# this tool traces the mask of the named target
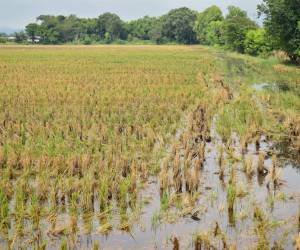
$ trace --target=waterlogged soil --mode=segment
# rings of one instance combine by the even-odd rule
[[[255,248],[258,242],[257,225],[254,214],[254,208],[258,207],[265,213],[267,224],[266,237],[272,247],[279,243],[286,249],[294,249],[294,238],[300,229],[298,223],[300,196],[300,164],[285,153],[276,163],[279,182],[277,187],[272,184],[270,174],[273,164],[272,155],[282,155],[276,144],[270,141],[264,136],[260,137],[259,145],[252,144],[248,145],[246,153],[242,153],[239,139],[233,135],[231,144],[225,152],[232,152],[233,157],[225,154],[226,165],[224,178],[220,178],[220,167],[219,163],[220,147],[225,147],[215,129],[216,116],[211,129],[211,141],[206,143],[204,167],[201,171],[199,190],[196,201],[192,208],[184,202],[185,198],[189,196],[183,188],[183,193],[170,195],[169,200],[169,208],[163,209],[160,185],[157,177],[152,176],[143,184],[143,188],[138,195],[138,204],[142,204],[141,210],[136,213],[133,223],[125,230],[117,229],[120,224],[120,217],[117,205],[113,204],[110,216],[110,222],[113,228],[105,233],[98,232],[102,222],[99,216],[99,200],[94,202],[94,213],[80,216],[78,222],[78,233],[64,235],[64,230],[70,223],[70,217],[67,212],[62,209],[56,221],[56,228],[61,228],[55,233],[49,233],[49,218],[41,220],[41,228],[39,232],[30,233],[23,240],[16,240],[15,245],[30,244],[30,242],[47,242],[47,249],[60,249],[63,238],[68,242],[68,246],[72,249],[92,249],[97,241],[101,249],[175,249],[179,245],[180,249],[194,249],[195,237],[200,234],[215,231],[217,226],[226,238],[227,245],[235,245],[239,249]],[[234,166],[237,195],[233,214],[228,212],[227,203],[228,184],[230,177],[230,171]],[[266,158],[264,164],[269,173],[263,176],[256,173],[260,150],[266,153]],[[243,170],[243,159],[250,159],[253,163],[254,172],[252,176],[247,176]],[[259,83],[252,86],[255,90],[261,91],[274,85],[266,83]],[[217,249],[223,249],[224,245],[220,240],[210,239],[213,246]],[[8,242],[0,238],[0,249],[8,249]],[[174,137],[178,142],[185,129],[179,129]],[[178,202],[170,202],[175,197],[180,197]],[[11,200],[10,207],[14,208],[14,200]],[[171,147],[167,147],[166,151],[171,153]],[[12,220],[12,229],[15,224]]]
[[[255,83],[251,85],[253,89],[257,91],[261,91],[268,90],[276,92],[282,91],[286,91],[290,90],[290,88],[287,84],[282,82],[276,83],[270,83],[265,82],[261,83]]]
[[[69,200],[70,195],[61,196],[65,190],[60,185],[54,188],[58,193],[53,202],[51,194],[45,195],[45,200],[40,200],[41,213],[31,212],[31,200],[25,199],[23,212],[17,204],[16,197],[9,200],[9,232],[0,231],[0,249],[39,249],[217,249],[258,249],[259,240],[265,238],[269,246],[264,245],[265,249],[295,249],[294,241],[300,230],[300,164],[296,157],[289,152],[290,145],[271,141],[266,136],[262,135],[258,144],[249,144],[246,151],[242,153],[240,142],[237,136],[233,134],[228,147],[223,143],[216,131],[217,115],[213,120],[210,129],[210,139],[206,141],[206,129],[217,105],[207,105],[205,101],[198,105],[208,107],[208,115],[200,119],[200,124],[206,127],[200,131],[192,129],[188,125],[198,125],[198,109],[195,110],[196,120],[183,117],[182,126],[177,131],[173,142],[164,148],[165,141],[159,139],[154,145],[154,154],[165,155],[168,160],[168,174],[171,179],[175,172],[174,163],[176,156],[180,157],[180,174],[183,187],[181,192],[175,194],[176,183],[168,180],[167,195],[163,194],[160,186],[161,176],[148,176],[147,170],[137,177],[138,188],[134,188],[133,195],[137,191],[137,200],[131,195],[121,197],[127,201],[118,199],[117,192],[108,195],[105,206],[98,199],[100,186],[95,189],[93,198],[84,195],[84,190],[77,190],[75,194],[80,196],[80,202],[74,211],[74,200]],[[195,61],[201,59],[201,74],[197,75],[197,85],[187,84],[183,87],[189,89],[186,95],[167,95],[162,103],[163,107],[171,105],[173,111],[166,117],[170,118],[175,115],[180,119],[182,106],[191,105],[192,101],[182,102],[187,97],[208,87],[205,92],[206,101],[217,100],[224,106],[242,94],[237,92],[244,77],[252,81],[260,65],[250,64],[244,59],[222,53],[216,53],[216,61],[210,54],[206,57],[188,56],[182,49],[178,49],[178,59],[172,50],[157,60],[145,52],[140,56],[134,54],[128,58],[115,47],[108,55],[100,51],[89,52],[85,49],[75,57],[77,63],[72,68],[48,66],[49,62],[32,64],[26,73],[29,60],[34,62],[36,55],[17,65],[4,63],[5,78],[12,81],[18,89],[32,82],[35,88],[40,81],[44,82],[45,76],[31,70],[44,67],[47,72],[45,87],[50,90],[53,83],[62,86],[60,82],[74,84],[75,89],[60,89],[51,93],[54,97],[62,92],[78,101],[75,94],[81,92],[77,80],[87,84],[86,91],[99,89],[98,82],[103,85],[107,97],[127,84],[126,92],[139,87],[142,78],[147,87],[132,93],[132,97],[144,93],[133,107],[146,99],[151,102],[144,114],[153,109],[159,99],[147,99],[148,93],[155,97],[157,92],[151,92],[147,90],[156,87],[155,83],[162,81],[162,95],[168,92],[171,85],[180,90],[184,83],[194,82],[192,71],[198,72],[199,68]],[[252,84],[253,93],[251,102],[264,113],[269,112],[268,107],[256,94],[266,92],[294,91],[293,85],[284,84],[286,77],[278,77],[278,81],[273,79]],[[204,164],[200,171],[199,188],[190,188],[191,193],[186,192],[186,177],[195,177],[195,164],[200,157],[200,146],[205,145]],[[124,112],[132,105],[123,105],[123,98],[127,100],[124,92],[120,97],[106,103]],[[231,180],[235,182],[236,196],[232,212],[228,208],[228,195]],[[27,184],[35,191],[44,177],[32,175],[21,182]],[[268,172],[262,176],[256,172],[261,150],[266,154],[264,165]],[[188,163],[189,175],[183,175],[186,153],[190,150],[189,155],[199,154]],[[246,174],[244,168],[245,159],[250,159],[253,164],[253,175]],[[209,241],[209,245],[202,244],[200,248],[195,239],[201,235]],[[75,58],[69,58],[70,53],[61,51],[55,58],[63,57],[73,63]],[[224,148],[224,177],[220,163],[220,148]],[[271,173],[275,162],[277,186],[274,186]],[[17,178],[8,181],[12,189],[19,187]],[[16,69],[22,76],[25,85],[20,84],[20,76],[9,75]],[[93,208],[82,206],[81,201],[92,200]],[[27,98],[21,98],[24,103],[32,104],[42,101],[34,99],[28,102]],[[39,220],[38,230],[33,230],[32,222]],[[6,53],[8,57],[7,63],[16,61]],[[149,68],[145,62],[146,57],[151,59]],[[185,105],[170,103],[172,97],[176,97],[176,103]],[[199,135],[205,135],[198,144],[195,139],[199,139]],[[151,73],[158,74],[156,78],[150,78]],[[173,149],[178,143],[179,153]],[[10,96],[10,92],[4,92],[4,97]],[[105,83],[112,81],[107,90]],[[89,111],[93,112],[93,107],[88,104]],[[257,208],[261,211],[260,215],[254,212]],[[122,204],[125,203],[125,220]],[[84,53],[87,57],[82,61],[76,59],[83,58]],[[115,111],[107,106],[104,110]],[[97,53],[102,53],[99,62]],[[129,60],[134,60],[133,64],[127,64]],[[162,68],[152,66],[158,63]],[[121,67],[116,68],[115,60]],[[129,112],[130,117],[137,114]],[[46,53],[42,59],[50,56]],[[218,74],[217,70],[222,70],[222,74]],[[38,214],[38,220],[32,217]],[[98,78],[99,69],[102,77]],[[165,55],[171,57],[169,62]],[[162,167],[166,165],[163,158]],[[136,52],[137,47],[130,49]],[[46,113],[35,113],[42,116]],[[224,79],[228,79],[229,87]],[[112,80],[111,75],[117,75]],[[84,121],[86,116],[80,117]],[[91,83],[96,82],[97,86]]]
[[[258,91],[262,91],[269,88],[270,86],[274,86],[274,84],[266,83],[256,83],[252,85],[252,87],[253,89]]]
[[[151,202],[143,210],[139,225],[135,225],[130,233],[123,233],[119,231],[114,231],[107,236],[91,235],[93,241],[99,241],[103,249],[173,249],[173,242],[175,237],[178,239],[181,249],[193,249],[193,236],[198,233],[210,230],[214,228],[216,221],[224,233],[228,236],[230,242],[235,243],[239,249],[247,249],[252,246],[253,242],[257,241],[253,228],[253,211],[251,210],[254,203],[267,211],[271,221],[275,224],[281,225],[270,233],[269,238],[272,245],[281,238],[285,233],[289,233],[284,240],[286,249],[293,249],[293,237],[297,232],[296,216],[298,215],[300,196],[300,166],[289,161],[283,162],[281,167],[282,171],[280,188],[275,191],[268,190],[267,186],[268,178],[258,178],[254,175],[252,179],[248,179],[240,169],[237,172],[238,185],[244,188],[245,197],[237,199],[235,210],[235,216],[234,221],[228,216],[226,204],[226,199],[227,193],[225,185],[228,178],[228,173],[225,177],[224,182],[220,180],[219,176],[218,155],[214,141],[207,146],[206,153],[206,160],[202,174],[201,179],[200,197],[195,207],[194,211],[200,211],[196,220],[189,215],[183,217],[179,217],[172,223],[162,223],[158,225],[153,225],[153,217],[160,209],[160,199],[159,195],[160,189],[157,180],[153,178],[149,180],[141,196],[147,198],[151,197]],[[81,238],[80,248],[84,247],[88,249],[90,240],[86,237]],[[257,159],[258,155],[252,144],[247,155]],[[270,197],[275,197],[274,205],[268,205],[267,202]],[[266,167],[270,167],[272,163],[272,159],[266,159]],[[262,147],[268,148],[269,144],[262,145]],[[222,245],[218,245],[217,248],[222,249]]]
[[[91,249],[97,241],[102,249],[174,249],[174,239],[178,240],[180,249],[194,249],[194,238],[197,234],[214,230],[217,225],[226,236],[227,244],[235,244],[238,249],[248,249],[256,245],[258,238],[255,232],[255,225],[253,207],[257,206],[265,212],[270,225],[267,236],[272,247],[277,242],[284,244],[285,249],[294,249],[293,243],[294,237],[297,233],[297,219],[300,201],[300,164],[286,159],[278,160],[280,179],[279,187],[275,188],[268,184],[270,180],[269,176],[262,177],[255,174],[250,178],[242,171],[243,167],[241,163],[235,163],[236,175],[237,197],[234,208],[234,215],[229,214],[227,208],[227,187],[230,173],[228,168],[226,168],[224,179],[220,180],[219,153],[219,148],[222,142],[212,127],[211,137],[212,141],[206,144],[204,168],[201,173],[199,193],[198,198],[191,212],[185,213],[185,205],[172,206],[166,211],[162,213],[159,182],[156,177],[151,177],[144,185],[138,199],[144,204],[138,217],[128,232],[116,229],[120,221],[117,208],[112,210],[112,231],[104,235],[96,231],[100,225],[99,218],[94,215],[90,216],[91,233],[84,233],[85,225],[83,218],[79,220],[79,233],[73,237],[68,237],[69,246],[73,244],[74,249]],[[234,137],[231,150],[237,158],[242,157],[252,157],[253,163],[257,164],[259,151],[264,151],[267,155],[265,162],[266,168],[270,170],[272,165],[271,154],[277,151],[275,145],[262,136],[260,142],[259,148],[253,144],[249,145],[245,156],[241,153],[238,139]],[[42,238],[48,240],[47,249],[58,249],[61,245],[62,235],[50,235],[41,231]],[[57,220],[58,225],[65,225],[69,218],[62,213]],[[214,245],[217,249],[222,249],[223,245],[217,240]],[[7,242],[1,241],[0,246],[1,250],[7,248]],[[44,220],[44,228],[50,228]],[[229,165],[230,158],[227,154],[227,165]],[[196,217],[191,215],[197,211]],[[95,208],[99,205],[96,201]],[[185,193],[180,195],[184,197]]]

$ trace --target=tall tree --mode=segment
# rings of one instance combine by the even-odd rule
[[[150,32],[154,27],[156,25],[157,19],[158,18],[146,16],[145,17],[132,21],[128,23],[128,33],[133,37],[134,37],[145,40],[149,40],[150,38]]]
[[[59,34],[59,38],[62,43],[71,41],[78,40],[80,33],[80,19],[78,18],[74,15],[69,15],[71,16],[65,17],[61,16],[57,17],[62,19],[58,21],[57,30]]]
[[[167,37],[169,40],[179,42],[177,43],[191,44],[196,42],[196,34],[193,29],[194,25],[197,15],[195,11],[188,9],[190,8],[182,7],[184,8],[175,9],[170,11],[167,15],[163,16],[163,20],[162,29],[163,35]]]
[[[28,36],[32,41],[33,44],[34,42],[36,37],[39,33],[39,25],[35,23],[32,23],[28,24],[25,28],[26,33]]]
[[[208,41],[208,35],[209,31],[211,36],[213,31],[220,23],[221,20],[222,22],[224,18],[222,12],[220,8],[216,6],[211,6],[213,7],[208,8],[204,11],[203,12],[198,14],[197,19],[195,23],[194,29],[197,34],[198,41],[202,44],[210,44],[211,42],[212,41]],[[213,23],[215,24],[210,24]]]
[[[160,44],[164,42],[165,39],[163,35],[163,23],[162,18],[157,18],[153,26],[149,32],[149,36],[151,40],[155,42],[156,44]]]
[[[15,41],[18,43],[22,43],[26,41],[27,40],[27,36],[25,32],[21,31],[22,32],[16,32],[14,33],[15,37]]]
[[[59,34],[58,29],[59,20],[62,21],[62,16],[59,18],[55,16],[47,15],[40,15],[37,19],[40,23],[40,28],[41,42],[45,43],[56,44],[60,42],[60,38]]]
[[[44,43],[61,43],[70,42],[76,40],[80,38],[81,30],[81,19],[80,19],[74,15],[66,16],[58,15],[60,16],[41,15],[36,19],[41,22],[39,29],[40,34]]]
[[[224,38],[226,46],[231,49],[241,53],[244,53],[245,49],[244,40],[245,42],[246,35],[249,30],[258,28],[254,21],[251,20],[247,15],[246,11],[244,11],[237,7],[233,6],[229,6],[228,9],[229,12],[224,21],[224,27],[223,25],[224,33]]]
[[[126,39],[127,34],[126,33],[125,25],[118,15],[111,13],[105,13],[101,15],[100,15],[97,22],[97,27],[100,38],[101,39],[107,38],[109,36],[112,40],[121,39]]]
[[[87,35],[92,36],[97,34],[97,18],[85,18],[81,19],[79,24],[80,28],[79,27],[81,36]]]
[[[263,15],[264,19],[264,24],[267,32],[272,38],[275,43],[277,48],[286,51],[292,61],[296,62],[300,61],[300,0],[263,0],[262,4],[258,6],[258,11],[259,15]]]
[[[206,32],[206,41],[208,45],[223,45],[225,44],[224,37],[223,25],[223,21],[211,21],[207,27]]]

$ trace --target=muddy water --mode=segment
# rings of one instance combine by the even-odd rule
[[[273,84],[267,83],[256,83],[252,85],[252,87],[254,90],[261,91],[271,86]]]
[[[255,225],[253,211],[255,205],[263,210],[272,226],[266,233],[272,247],[275,241],[283,242],[285,249],[294,249],[293,238],[297,233],[298,227],[297,222],[300,200],[300,165],[287,159],[279,160],[278,166],[281,172],[279,188],[273,189],[272,185],[268,189],[269,176],[259,177],[255,174],[250,178],[242,171],[243,167],[241,162],[231,163],[228,158],[224,180],[220,181],[219,174],[220,169],[218,162],[221,141],[213,126],[211,133],[212,141],[206,144],[204,167],[201,174],[199,196],[192,213],[198,211],[197,220],[192,218],[191,213],[184,216],[179,216],[180,212],[185,209],[185,205],[180,209],[171,206],[170,213],[176,214],[172,222],[158,222],[154,219],[161,209],[160,188],[156,177],[150,177],[139,195],[139,201],[148,201],[139,217],[129,232],[113,229],[113,231],[106,235],[96,232],[100,225],[99,220],[96,215],[90,215],[91,233],[85,233],[85,224],[82,217],[79,221],[79,233],[72,239],[68,237],[69,246],[74,243],[74,249],[91,249],[95,243],[99,241],[100,249],[173,249],[173,238],[178,239],[180,249],[193,249],[194,235],[203,232],[213,231],[217,222],[225,236],[228,244],[236,244],[238,249],[247,249],[256,244],[258,238],[255,232]],[[230,172],[230,166],[235,166],[236,172],[236,182],[237,188],[242,194],[236,200],[234,208],[234,217],[229,216],[227,208],[227,188]],[[41,238],[47,240],[47,249],[58,249],[61,245],[62,239],[61,235],[48,235],[49,225],[46,220],[41,223]],[[255,145],[249,145],[246,155],[242,156],[238,139],[233,137],[232,150],[237,157],[252,157],[255,170],[258,159],[258,151]],[[272,143],[261,137],[259,150],[271,153],[277,150]],[[70,217],[65,213],[61,213],[56,223],[64,226]],[[119,222],[118,210],[114,209],[112,213],[112,223],[116,229]],[[265,165],[270,171],[272,164],[272,160],[270,155],[265,161]],[[211,240],[216,248],[222,249],[223,245],[218,241]],[[0,241],[0,249],[7,249],[7,241]],[[95,201],[95,214],[99,212],[99,204]],[[180,134],[175,137],[180,138]],[[30,238],[35,236],[30,234]]]
[[[217,222],[223,233],[227,234],[227,242],[236,244],[239,249],[247,249],[257,242],[257,237],[254,230],[253,208],[255,204],[262,209],[273,226],[268,233],[267,237],[273,247],[275,241],[284,242],[285,249],[293,249],[293,238],[297,233],[297,217],[299,209],[300,199],[300,166],[287,160],[280,161],[280,187],[276,189],[267,188],[268,176],[259,178],[255,175],[250,179],[243,173],[241,163],[236,164],[236,173],[237,187],[241,188],[246,193],[235,201],[235,219],[230,218],[227,211],[227,185],[229,177],[229,170],[225,175],[224,181],[220,181],[218,159],[219,155],[218,148],[220,140],[216,134],[212,132],[213,141],[206,145],[206,159],[201,178],[200,196],[193,211],[200,211],[198,215],[199,221],[192,219],[190,214],[183,217],[177,217],[173,223],[162,223],[158,225],[153,225],[154,215],[158,213],[161,208],[159,190],[159,185],[155,177],[150,178],[141,194],[140,199],[147,199],[151,202],[143,208],[139,223],[135,224],[130,233],[115,230],[105,236],[100,234],[82,235],[77,238],[76,249],[90,249],[93,242],[99,241],[101,249],[173,249],[173,238],[177,238],[181,249],[193,249],[193,235],[202,232],[213,230]],[[262,137],[259,150],[274,152],[274,145]],[[258,153],[255,145],[249,145],[246,157],[253,157],[254,166],[258,160]],[[270,170],[273,160],[268,156],[265,161],[265,166]],[[237,155],[241,154],[238,141],[232,147]],[[216,241],[215,245],[218,249],[222,249],[222,244]],[[53,241],[53,249],[59,246]],[[181,211],[173,207],[170,211]]]
[[[255,83],[251,85],[254,90],[258,91],[269,90],[277,92],[280,91],[285,91],[289,90],[289,86],[285,83],[268,83],[264,82],[262,83]]]

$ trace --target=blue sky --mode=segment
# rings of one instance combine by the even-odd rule
[[[256,5],[262,1],[260,0],[0,0],[0,29],[6,27],[4,28],[22,29],[27,23],[35,21],[36,17],[42,14],[52,14],[54,15],[61,14],[65,15],[74,14],[81,17],[95,17],[102,13],[107,11],[117,13],[122,19],[127,20],[135,19],[144,16],[144,15],[157,16],[164,14],[171,9],[184,6],[200,11],[214,4],[222,8],[225,12],[228,5],[236,5],[246,10],[251,18],[256,19]]]

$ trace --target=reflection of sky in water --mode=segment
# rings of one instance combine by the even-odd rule
[[[254,227],[253,218],[253,203],[264,211],[270,221],[280,221],[290,220],[285,224],[269,234],[271,245],[282,236],[285,230],[292,230],[287,239],[286,249],[293,249],[292,242],[297,229],[294,223],[299,210],[300,194],[300,169],[298,165],[284,161],[280,178],[284,184],[277,190],[267,189],[268,176],[260,178],[255,174],[250,178],[242,171],[243,167],[242,162],[238,162],[236,173],[237,186],[245,189],[249,194],[244,197],[236,197],[235,214],[237,218],[234,226],[230,225],[227,210],[227,188],[219,178],[219,172],[220,168],[218,163],[219,153],[218,147],[221,141],[213,124],[212,133],[213,141],[206,144],[206,150],[204,168],[201,174],[199,200],[196,204],[195,209],[200,211],[198,215],[200,221],[193,221],[190,215],[176,219],[174,224],[160,224],[154,229],[152,225],[154,215],[160,211],[160,188],[156,178],[150,178],[139,196],[141,201],[150,199],[150,203],[144,206],[139,222],[134,224],[130,234],[115,229],[107,236],[97,233],[97,229],[100,225],[96,215],[93,219],[93,233],[89,235],[80,233],[77,239],[77,249],[91,249],[93,242],[100,242],[101,249],[173,249],[171,237],[177,236],[180,244],[180,249],[192,249],[192,241],[194,233],[206,232],[214,228],[216,222],[231,241],[236,243],[239,249],[245,249],[253,244],[257,239],[252,232]],[[258,159],[258,152],[255,144],[249,144],[246,157],[252,157],[255,173]],[[275,146],[262,135],[259,149],[266,152]],[[58,249],[62,239],[57,238],[49,244],[48,249]],[[239,154],[241,153],[238,138],[235,138],[232,148]],[[113,220],[114,228],[118,227],[118,212],[116,208],[113,212]],[[268,156],[264,162],[265,167],[270,170],[272,166],[272,157]],[[229,165],[225,172],[224,183],[228,183],[230,175]],[[283,191],[286,195],[287,200],[275,199]],[[274,198],[273,209],[266,203],[269,198]],[[242,214],[247,214],[244,220],[238,218]],[[82,229],[82,218],[79,223]],[[0,240],[0,249],[2,247]]]
[[[294,216],[298,213],[300,182],[300,172],[298,168],[287,162],[282,169],[282,174],[280,178],[284,183],[279,190],[268,192],[266,185],[268,178],[264,177],[262,185],[258,185],[258,180],[255,174],[250,181],[244,173],[238,170],[237,175],[238,183],[242,185],[246,185],[249,195],[243,198],[238,198],[235,206],[236,216],[243,212],[249,213],[249,217],[244,220],[237,219],[235,227],[229,225],[226,202],[227,189],[222,184],[217,173],[219,171],[218,160],[218,151],[214,143],[207,145],[205,166],[201,178],[201,192],[200,199],[196,207],[202,207],[206,211],[199,215],[200,221],[193,221],[189,215],[183,218],[178,218],[174,224],[161,224],[154,231],[151,226],[153,214],[160,210],[159,187],[158,182],[149,182],[142,194],[145,197],[152,196],[152,202],[144,208],[144,213],[141,218],[141,224],[145,227],[142,231],[139,225],[135,225],[131,235],[114,231],[107,239],[95,235],[94,240],[100,240],[104,249],[172,249],[173,246],[171,238],[175,236],[179,239],[180,247],[184,249],[192,249],[191,243],[194,234],[198,232],[204,232],[212,229],[217,221],[222,230],[239,246],[250,246],[255,239],[255,236],[249,233],[249,229],[253,228],[253,222],[252,218],[253,210],[251,203],[254,202],[261,208],[262,208],[270,219],[285,220]],[[287,201],[279,200],[274,201],[274,208],[270,209],[267,205],[267,198],[273,195],[278,195],[284,191],[288,197]],[[292,226],[293,228],[293,223],[289,223],[286,227],[284,226],[273,231],[270,236],[271,245],[282,236],[284,230]],[[248,148],[248,154],[252,155],[255,163],[258,157],[255,145],[251,144]],[[267,150],[273,144],[262,140],[260,147],[261,150]],[[265,165],[269,170],[272,165],[271,157],[265,160]],[[286,247],[290,248],[293,241],[288,236],[288,244]],[[229,173],[225,174],[225,182],[228,183]],[[218,209],[223,205],[225,210],[222,212]],[[290,196],[295,195],[295,199],[290,200]],[[210,187],[212,190],[206,190],[205,187]],[[291,238],[295,233],[291,233]]]
[[[288,164],[283,170],[283,174],[282,178],[287,182],[287,188],[296,191],[300,191],[300,169],[290,164]]]
[[[278,91],[278,87],[277,84],[273,83],[254,83],[253,85],[252,83],[252,88],[258,91],[263,91],[261,90],[269,89],[274,91]]]

